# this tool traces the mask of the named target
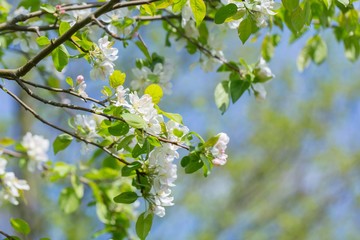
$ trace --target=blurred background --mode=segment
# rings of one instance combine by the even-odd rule
[[[212,174],[205,179],[201,172],[187,176],[179,166],[177,185],[174,189],[175,206],[167,208],[165,218],[155,218],[153,228],[148,239],[170,239],[174,240],[195,239],[359,239],[360,231],[360,62],[350,63],[344,56],[343,46],[338,44],[330,31],[321,33],[328,45],[328,60],[320,66],[312,65],[300,74],[296,67],[296,58],[311,32],[293,44],[289,44],[290,34],[285,31],[273,59],[269,64],[276,77],[266,85],[268,95],[266,101],[259,101],[247,93],[223,115],[215,106],[213,95],[216,84],[222,80],[226,80],[226,76],[219,73],[204,73],[199,66],[191,66],[200,59],[198,54],[190,55],[183,49],[177,52],[174,47],[164,48],[165,36],[160,24],[153,22],[151,27],[140,33],[151,52],[156,52],[171,60],[175,67],[175,73],[172,79],[174,93],[163,98],[160,107],[166,111],[180,113],[188,127],[206,137],[225,131],[230,137],[228,149],[229,160],[225,166],[214,168]],[[0,227],[6,232],[11,232],[9,218],[18,216],[28,220],[33,229],[33,239],[46,236],[52,239],[91,239],[95,231],[102,229],[101,224],[94,216],[94,208],[88,208],[85,203],[75,214],[65,215],[59,210],[57,201],[62,185],[46,184],[38,174],[21,173],[23,177],[28,179],[33,190],[26,196],[28,203],[19,207],[4,205],[0,211]],[[0,91],[0,136],[10,136],[20,140],[25,132],[30,130],[53,141],[59,133],[39,123],[26,113],[7,95]],[[243,47],[235,31],[224,37],[225,57],[237,61],[241,57],[251,62],[258,62],[263,32],[256,42],[251,42]],[[90,96],[101,97],[100,89],[105,82],[91,81],[89,75],[90,67],[85,60],[72,60],[64,74],[75,78],[79,74],[84,75],[88,86],[87,91]],[[135,58],[143,56],[132,43],[126,50],[121,44],[116,44],[120,51],[116,67],[127,73],[127,85],[132,78],[131,70],[135,65]],[[65,125],[67,116],[62,109],[57,109],[25,99],[50,121]],[[72,143],[73,150],[50,156],[53,161],[75,162],[85,158],[80,152],[81,145]],[[18,66],[27,59],[17,53],[7,53],[8,66]],[[6,86],[22,95],[13,83],[4,82]],[[29,74],[27,80],[40,78],[35,71]],[[109,239],[106,235],[97,239]],[[61,86],[67,86],[62,81]]]

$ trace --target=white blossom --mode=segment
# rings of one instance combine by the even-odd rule
[[[128,95],[129,91],[129,89],[127,88],[125,88],[121,85],[117,87],[116,90],[117,101],[115,105],[120,106],[127,106],[129,105],[126,99]]]
[[[276,76],[272,73],[272,71],[271,70],[264,59],[261,56],[260,60],[255,67],[254,72],[259,82],[263,82],[267,81],[271,79]]]
[[[254,92],[256,99],[261,100],[265,100],[267,95],[267,93],[263,83],[256,83],[252,85],[253,87]]]
[[[3,188],[0,194],[2,197],[4,199],[11,202],[12,204],[16,205],[20,204],[16,198],[20,197],[20,192],[23,190],[30,190],[30,186],[27,184],[26,180],[18,180],[13,172],[6,172],[2,179]]]
[[[92,116],[88,115],[76,115],[74,119],[74,122],[76,129],[77,134],[84,137],[88,140],[91,141],[96,139],[99,137],[97,133],[97,125],[95,120]]]
[[[0,157],[0,175],[3,175],[5,172],[5,170],[7,162],[5,159],[1,157],[1,154]]]
[[[164,65],[160,63],[155,64],[154,69],[152,70],[144,65],[141,69],[137,68],[131,69],[134,76],[133,80],[131,81],[131,85],[132,89],[140,92],[144,91],[146,87],[153,83],[160,85],[165,94],[170,94],[172,85],[170,81],[174,71],[174,65],[168,61],[165,61]]]
[[[107,35],[98,40],[98,45],[102,53],[106,60],[108,60],[112,62],[116,60],[118,58],[117,53],[118,55],[118,50],[117,48],[113,48],[113,43],[109,41],[108,42],[108,37]]]
[[[105,62],[95,62],[95,63],[92,70],[90,72],[90,77],[93,79],[100,79],[104,80],[114,72],[114,65],[113,63],[108,61],[103,61]]]
[[[229,138],[227,134],[225,133],[220,133],[217,135],[218,139],[215,145],[211,148],[211,152],[214,158],[212,161],[213,164],[219,166],[219,165],[223,165],[226,163],[228,155],[224,153],[226,152],[225,151],[229,142]]]
[[[41,136],[37,135],[32,135],[32,133],[28,132],[23,138],[22,143],[21,141],[22,146],[26,149],[27,154],[29,158],[28,167],[29,171],[33,171],[36,165],[39,170],[42,170],[43,164],[44,163],[48,160],[48,157],[47,152],[49,148],[49,140],[48,140]]]
[[[109,76],[114,72],[114,65],[113,61],[115,61],[118,57],[118,50],[117,48],[113,48],[113,43],[109,41],[108,40],[108,36],[104,36],[104,37],[99,39],[98,41],[98,45],[95,44],[95,48],[91,53],[94,63],[93,68],[90,72],[90,75],[92,79],[105,79]]]
[[[100,19],[104,22],[108,24],[107,27],[108,30],[113,34],[118,35],[119,33],[119,29],[112,23],[116,23],[119,22],[125,18],[126,17],[130,15],[130,11],[126,8],[121,8],[107,13],[101,16]],[[131,31],[131,27],[127,27],[123,29],[122,28],[122,33],[125,34],[129,34]]]

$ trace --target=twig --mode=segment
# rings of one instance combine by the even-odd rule
[[[59,127],[47,121],[39,115],[39,114],[20,99],[13,93],[7,89],[2,85],[0,85],[0,88],[18,102],[24,109],[28,111],[36,118],[43,123],[53,128],[69,135],[85,143],[93,145],[101,149],[111,156],[113,157],[124,164],[128,165],[129,164],[126,160],[121,158],[115,154],[105,147],[97,143],[89,141],[82,137],[65,129]]]
[[[14,240],[16,239],[6,233],[0,230],[0,234],[1,234],[10,240]]]
[[[24,154],[17,152],[4,148],[0,147],[0,152],[2,152],[4,154],[15,157],[19,158],[24,156],[22,155]]]

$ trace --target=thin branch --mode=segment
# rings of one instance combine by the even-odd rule
[[[10,240],[14,240],[16,239],[6,233],[0,230],[0,234],[4,236]]]
[[[94,16],[93,21],[94,23],[102,29],[109,35],[113,38],[121,41],[128,40],[132,39],[131,38],[131,37],[124,38],[120,37],[108,30],[109,29],[96,18]]]
[[[189,37],[184,33],[168,19],[165,16],[164,20],[178,32],[182,35],[181,36],[193,44],[202,52],[209,56],[218,60],[224,64],[231,69],[238,73],[242,77],[244,76],[243,72],[238,68],[227,62],[227,60],[217,55],[212,53],[211,50],[208,49],[200,44],[196,41],[190,37]]]
[[[108,118],[110,120],[118,120],[124,122],[125,122],[123,118],[110,115],[91,109],[71,104],[67,104],[56,102],[49,100],[43,98],[34,93],[19,79],[15,79],[15,80],[26,93],[32,97],[46,104],[48,104],[57,107],[66,108],[76,110],[83,111]],[[158,138],[159,141],[172,144],[178,146],[187,150],[189,150],[189,147],[181,144],[175,141],[173,141],[159,137],[144,131],[146,134]]]
[[[2,153],[10,156],[19,158],[24,156],[23,154],[18,152],[14,151],[1,147],[0,148],[0,152],[2,152]]]
[[[111,156],[118,160],[119,161],[127,165],[129,164],[126,160],[121,158],[115,154],[105,147],[97,143],[89,141],[86,139],[76,134],[65,129],[59,127],[47,121],[39,115],[39,114],[20,99],[13,93],[7,89],[2,85],[0,85],[0,87],[3,91],[9,95],[21,105],[24,109],[28,111],[36,118],[43,123],[57,130],[67,134],[85,143],[93,145],[101,149]]]
[[[50,91],[55,92],[60,92],[69,94],[82,99],[85,101],[90,101],[102,106],[105,107],[104,101],[100,101],[96,99],[89,97],[84,97],[82,96],[78,93],[70,89],[67,89],[55,88],[42,85],[27,81],[23,79],[19,79],[24,83],[30,85],[34,87],[39,88]]]

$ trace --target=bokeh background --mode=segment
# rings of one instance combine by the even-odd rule
[[[226,132],[231,138],[228,148],[229,159],[227,165],[215,168],[210,176],[204,178],[201,172],[186,176],[180,166],[174,192],[176,205],[168,208],[165,218],[156,218],[148,239],[169,239],[176,240],[205,239],[359,239],[360,233],[360,61],[352,63],[345,59],[342,46],[336,42],[330,30],[321,32],[328,45],[328,60],[320,66],[311,65],[301,74],[296,67],[296,59],[307,38],[316,32],[311,31],[295,43],[289,45],[290,33],[285,31],[270,65],[276,77],[266,85],[268,95],[266,101],[259,101],[247,93],[223,115],[215,106],[213,95],[215,85],[227,76],[215,72],[207,73],[191,65],[199,60],[199,54],[189,55],[186,50],[176,51],[174,46],[164,49],[165,36],[158,22],[140,32],[151,52],[156,52],[170,59],[174,65],[175,73],[172,79],[174,94],[164,97],[159,106],[166,111],[180,113],[189,128],[205,136],[210,136],[219,132]],[[0,229],[11,233],[9,218],[15,216],[21,217],[28,221],[33,228],[32,239],[47,236],[54,240],[69,239],[91,239],[91,235],[102,228],[94,215],[94,209],[84,206],[74,214],[65,215],[60,211],[57,201],[62,185],[45,184],[39,174],[20,173],[31,182],[32,192],[26,195],[28,203],[19,207],[4,205],[0,208]],[[5,93],[0,92],[0,136],[11,136],[20,140],[23,134],[30,130],[53,141],[59,133],[39,123],[26,113]],[[237,36],[236,32],[230,32],[224,39],[225,57],[234,61],[241,57],[253,63],[259,60],[261,41],[265,33],[261,34],[257,40],[243,46]],[[88,86],[87,91],[90,96],[100,97],[101,86],[106,82],[91,81],[89,77],[90,66],[83,60],[72,60],[64,75],[75,78],[79,74],[84,75]],[[127,85],[132,77],[130,70],[134,67],[135,58],[143,56],[132,44],[126,49],[117,44],[120,50],[116,68],[128,73]],[[26,99],[47,119],[65,126],[65,120],[68,116],[63,110],[43,105]],[[76,162],[85,158],[80,152],[81,144],[72,143],[70,151],[51,156],[52,161]],[[5,55],[9,67],[16,66],[25,61],[24,57],[15,53]],[[5,82],[6,86],[26,98],[14,84]],[[41,77],[34,71],[27,78],[36,80]],[[97,239],[109,239],[105,234]]]

